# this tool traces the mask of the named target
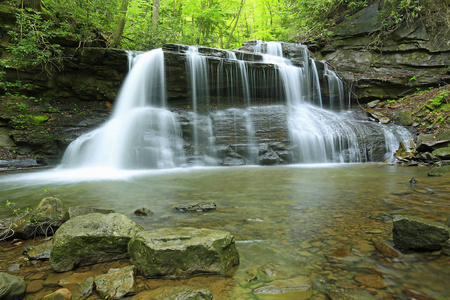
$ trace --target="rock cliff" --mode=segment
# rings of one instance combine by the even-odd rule
[[[365,102],[375,99],[397,99],[424,87],[444,85],[450,82],[450,32],[449,28],[442,28],[436,33],[436,29],[431,27],[425,19],[420,19],[411,24],[402,24],[390,33],[385,32],[381,35],[382,21],[379,2],[377,2],[355,14],[339,25],[331,39],[326,43],[309,44],[310,49],[316,52],[317,56],[325,59],[353,88],[360,101]]]

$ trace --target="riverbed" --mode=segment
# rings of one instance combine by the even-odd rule
[[[196,168],[183,168],[160,171],[119,171],[86,169],[74,171],[56,170],[41,172],[0,174],[1,204],[8,200],[20,207],[35,207],[42,198],[52,195],[62,200],[66,207],[78,205],[110,209],[128,216],[149,230],[158,228],[187,226],[227,230],[235,236],[241,262],[233,277],[225,281],[227,288],[213,288],[214,299],[256,299],[251,290],[266,282],[303,276],[312,279],[315,293],[322,294],[329,290],[344,289],[364,290],[382,300],[396,296],[406,300],[405,291],[413,290],[438,299],[448,299],[450,295],[450,258],[440,253],[407,253],[400,259],[390,259],[382,256],[373,245],[374,238],[392,244],[392,216],[399,214],[412,215],[443,223],[450,214],[450,176],[427,177],[428,168],[408,167],[371,163],[367,164],[327,164],[266,167]],[[183,204],[193,204],[204,201],[217,203],[217,210],[208,212],[178,212],[173,207]],[[383,281],[375,287],[371,282],[360,281],[363,275],[374,275]],[[153,216],[136,216],[133,211],[143,207],[153,210]],[[256,280],[248,280],[248,274],[260,275],[269,268],[274,276],[256,276]],[[0,217],[7,217],[8,210],[0,210]],[[413,176],[416,184],[409,183]],[[211,284],[204,280],[205,287]]]

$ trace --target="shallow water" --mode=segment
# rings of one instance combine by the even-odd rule
[[[119,173],[108,172],[108,179],[99,179],[100,174],[90,170],[81,171],[77,174],[64,172],[18,173],[0,175],[1,198],[15,203],[19,206],[36,206],[41,199],[51,193],[62,200],[66,207],[78,205],[113,209],[130,217],[148,229],[182,226],[215,228],[229,231],[235,235],[242,262],[233,277],[238,283],[223,298],[252,299],[251,289],[266,281],[291,278],[302,274],[314,280],[314,290],[322,292],[332,289],[343,288],[367,289],[378,298],[389,298],[393,295],[403,296],[403,290],[415,290],[439,299],[450,298],[450,258],[439,254],[411,253],[398,260],[385,259],[372,245],[372,239],[379,238],[392,242],[392,222],[388,219],[396,214],[414,215],[441,222],[445,221],[450,212],[450,176],[436,177],[427,177],[428,168],[409,168],[378,164],[327,164],[321,165],[301,165],[277,167],[248,167],[179,169],[164,171],[146,171]],[[175,211],[174,207],[180,204],[194,204],[201,201],[211,201],[217,203],[217,211],[202,213],[182,213]],[[354,280],[358,274],[377,274],[384,278],[384,288],[372,288]],[[277,275],[248,282],[247,275],[268,264],[276,264]],[[139,217],[133,214],[134,210],[143,207],[151,208],[155,215]],[[408,183],[414,175],[417,183],[413,187]],[[0,210],[0,217],[5,217],[8,211]]]

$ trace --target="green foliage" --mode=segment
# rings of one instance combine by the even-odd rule
[[[7,102],[6,104],[5,102],[5,107],[10,110],[21,112],[29,110],[28,109],[26,105],[22,103],[15,103]]]
[[[449,103],[450,96],[450,92],[449,90],[446,90],[442,91],[435,97],[429,100],[430,104],[434,106],[434,107],[438,107],[442,105],[444,102]]]
[[[48,121],[49,117],[50,116],[44,115],[34,115],[30,114],[24,115],[25,114],[20,114],[12,117],[12,121],[17,124],[22,128],[24,128],[32,126],[38,126],[47,121]]]
[[[10,55],[8,58],[1,61],[0,65],[4,67],[26,68],[36,66],[40,66],[44,69],[48,69],[52,66],[59,66],[62,59],[62,52],[60,45],[51,42],[51,38],[67,34],[65,31],[62,31],[58,28],[53,20],[44,19],[42,13],[29,9],[19,9],[16,15],[16,29],[7,31],[13,42],[6,47]]]
[[[33,231],[32,235],[54,233],[53,225],[61,223],[58,220],[51,218],[43,216],[42,213],[34,213],[29,207],[21,208],[16,207],[16,204],[6,199],[4,206],[0,205],[0,209],[7,209],[14,215],[10,218],[1,220],[3,221],[0,228],[0,241],[6,240],[14,236],[15,232],[20,225],[26,224],[30,226]]]
[[[10,219],[4,221],[0,230],[0,241],[2,241],[6,240],[10,238],[14,235],[15,231],[22,219],[24,219],[30,214],[32,210],[28,207],[23,209],[15,207],[15,203],[13,203],[8,200],[6,200],[4,206],[0,205],[0,208],[9,210],[13,213],[14,217]]]
[[[48,13],[60,24],[64,24],[65,31],[70,33],[74,37],[82,43],[90,43],[102,38],[99,34],[99,32],[111,32],[118,18],[120,5],[119,0],[110,0],[106,2],[103,0],[81,0],[77,1],[63,0],[42,0],[42,3]]]
[[[423,8],[419,0],[384,0],[383,6],[381,12],[382,20],[383,18],[382,24],[385,28],[390,29],[395,29],[400,23],[405,22],[411,22],[417,18],[418,18]]]

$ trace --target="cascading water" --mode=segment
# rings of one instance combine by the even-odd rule
[[[180,126],[175,115],[166,108],[167,104],[163,54],[163,50],[159,49],[135,56],[133,59],[134,65],[126,79],[120,93],[111,119],[101,127],[80,137],[70,144],[63,157],[62,166],[70,168],[89,167],[98,167],[118,169],[153,168],[173,168],[184,162],[183,147]]]
[[[129,56],[131,68],[116,103],[112,118],[101,127],[82,136],[69,145],[62,162],[63,167],[99,167],[121,169],[146,168],[172,168],[188,164],[201,165],[223,165],[377,161],[390,159],[399,142],[410,140],[410,135],[406,129],[396,126],[388,126],[355,119],[351,113],[344,111],[346,103],[344,88],[336,73],[328,69],[326,65],[311,58],[305,45],[296,45],[298,56],[294,59],[283,56],[283,44],[276,42],[256,42],[250,50],[253,54],[214,49],[221,52],[208,56],[201,47],[178,46],[177,56],[185,56],[186,97],[190,100],[189,109],[181,111],[167,102],[164,51],[160,49]],[[327,106],[334,110],[327,110],[322,107]]]

